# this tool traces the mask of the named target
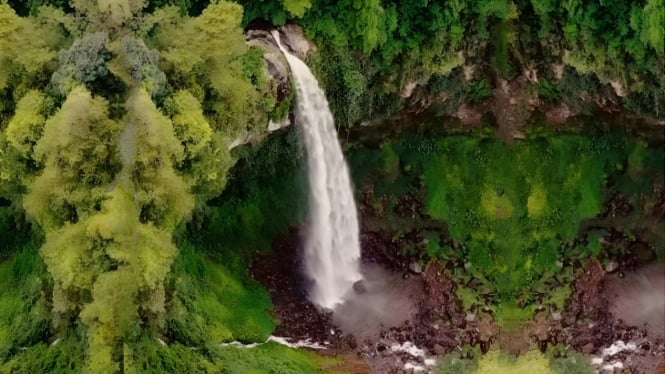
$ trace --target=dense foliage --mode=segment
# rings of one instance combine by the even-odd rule
[[[0,86],[3,90],[0,144],[0,193],[10,206],[4,209],[20,217],[22,208],[45,235],[37,256],[35,242],[5,266],[23,266],[25,257],[45,267],[27,266],[16,291],[35,296],[17,299],[15,308],[3,307],[3,340],[0,361],[9,361],[7,370],[25,370],[30,367],[54,370],[74,369],[94,372],[141,371],[141,367],[163,353],[145,345],[156,344],[154,336],[169,336],[175,343],[200,346],[231,340],[264,341],[275,324],[266,312],[271,305],[264,290],[243,281],[244,269],[232,273],[185,250],[174,265],[178,251],[172,235],[197,204],[221,193],[234,160],[229,151],[232,140],[264,125],[275,101],[268,91],[262,56],[246,46],[240,26],[242,7],[224,1],[209,5],[199,17],[189,18],[171,7],[162,8],[149,15],[142,15],[143,4],[98,3],[83,0],[73,2],[69,14],[53,8],[35,8],[31,17],[21,18],[6,4],[0,5],[2,44]],[[10,221],[20,219],[3,213],[3,234],[24,229],[11,227]],[[16,242],[3,243],[2,257],[12,257]],[[50,348],[45,356],[39,343],[57,339],[57,348]],[[79,347],[71,362],[60,362],[71,347]],[[213,356],[192,360],[206,360],[210,372],[215,365]],[[194,260],[204,272],[198,275],[188,265]],[[257,317],[245,319],[245,307]],[[22,353],[16,348],[39,344]],[[27,362],[11,359],[20,352]],[[19,315],[20,311],[29,312],[31,320]],[[3,304],[13,296],[3,293]],[[167,279],[169,272],[180,276]],[[225,297],[230,304],[218,303]]]
[[[398,110],[407,105],[418,104],[424,95],[440,93],[436,91],[437,82],[445,77],[472,75],[464,78],[486,79],[511,78],[536,70],[536,84],[543,80],[553,82],[564,93],[563,100],[579,107],[578,94],[585,91],[584,108],[594,104],[594,96],[612,91],[611,97],[634,112],[662,118],[665,114],[665,3],[661,0],[625,1],[589,1],[577,0],[560,2],[548,0],[426,1],[420,0],[398,1],[383,0],[341,1],[316,0],[295,2],[278,0],[238,1],[246,7],[245,23],[260,17],[279,25],[289,21],[300,23],[320,47],[312,62],[323,80],[337,118],[343,125],[351,126]],[[594,80],[595,87],[588,87],[570,82],[581,78]],[[411,96],[412,87],[421,87]],[[454,99],[448,89],[447,100]]]
[[[569,357],[561,357],[553,358],[534,350],[520,354],[517,358],[509,356],[499,351],[492,351],[475,362],[470,361],[457,358],[455,353],[448,356],[435,373],[439,374],[472,373],[482,374],[487,373],[517,373],[521,374],[534,373],[542,373],[552,374],[556,373],[577,374],[590,374],[594,371],[584,363],[584,359],[576,354],[572,353],[567,355]]]
[[[450,111],[464,102],[480,106],[493,96],[503,81],[536,72],[531,88],[547,103],[563,102],[583,112],[606,99],[644,117],[665,117],[665,4],[662,0],[606,1],[496,0],[470,1],[323,0],[201,1],[197,0],[105,1],[83,0],[0,0],[0,372],[314,372],[324,363],[312,355],[270,343],[249,351],[219,344],[232,341],[263,343],[275,327],[268,293],[246,275],[251,255],[304,218],[302,152],[293,129],[268,138],[261,147],[236,147],[244,140],[262,138],[268,120],[286,118],[293,91],[278,103],[261,49],[247,46],[242,27],[261,17],[276,25],[298,22],[319,47],[309,62],[323,82],[338,124],[349,127],[414,106],[420,109],[433,103]],[[537,137],[510,147],[494,139],[459,137],[432,139],[417,136],[383,144],[381,150],[355,153],[354,170],[359,186],[375,176],[377,194],[418,193],[430,217],[448,228],[448,232],[425,231],[426,248],[404,248],[421,258],[459,257],[466,265],[465,277],[495,288],[500,298],[518,300],[503,306],[505,314],[524,315],[524,308],[534,304],[527,291],[560,271],[560,256],[597,257],[602,251],[598,233],[579,232],[579,223],[599,213],[608,176],[615,178],[616,189],[644,188],[663,154],[619,137]],[[530,366],[492,355],[478,365]],[[459,294],[466,307],[477,302],[479,295],[461,286]],[[564,286],[549,300],[560,308],[568,292]],[[583,239],[580,245],[566,249],[561,243],[574,236]],[[547,364],[541,356],[533,357],[540,368]],[[452,249],[452,239],[463,244]]]
[[[587,137],[572,134],[539,136],[518,142],[511,147],[497,139],[480,136],[452,136],[429,138],[419,134],[410,134],[382,144],[379,149],[355,148],[349,156],[357,185],[371,186],[377,201],[373,204],[388,204],[382,210],[387,215],[382,230],[388,230],[393,238],[412,234],[411,229],[422,240],[418,246],[402,248],[416,258],[450,260],[464,265],[456,270],[459,283],[458,293],[466,309],[483,303],[479,293],[492,295],[499,320],[519,320],[530,317],[538,303],[552,304],[554,308],[563,309],[569,291],[566,287],[558,288],[543,300],[536,297],[554,277],[564,283],[572,278],[571,268],[563,263],[586,258],[599,258],[603,252],[614,250],[599,240],[605,231],[582,230],[581,222],[598,216],[605,200],[618,191],[629,195],[638,215],[641,210],[649,210],[649,201],[640,194],[652,194],[652,185],[663,182],[663,149],[650,148],[617,135],[610,134]],[[427,222],[391,223],[400,197],[411,194],[424,202],[427,217],[446,224],[444,231]],[[655,235],[651,244],[661,259],[665,253],[655,230],[631,217],[619,225],[630,235],[652,231]]]

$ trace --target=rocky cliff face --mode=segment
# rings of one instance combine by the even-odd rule
[[[291,83],[290,69],[284,56],[276,44],[271,32],[276,29],[280,34],[282,43],[289,52],[304,60],[316,52],[316,45],[305,36],[301,27],[291,24],[276,28],[267,23],[255,22],[249,25],[245,33],[247,44],[251,47],[261,48],[264,52],[263,57],[266,62],[266,76],[270,77],[271,83],[271,89],[276,99],[278,104],[290,105],[293,97],[293,89]],[[270,120],[266,131],[271,132],[290,125],[292,122],[288,110],[283,117]]]
[[[397,99],[403,101],[402,109],[394,112],[368,119],[349,129],[352,138],[373,137],[371,133],[386,134],[398,132],[402,129],[426,123],[435,128],[469,131],[488,124],[494,128],[496,136],[511,144],[514,140],[523,138],[532,124],[544,125],[556,130],[578,130],[589,127],[593,122],[603,122],[653,143],[663,142],[665,138],[665,120],[633,114],[620,103],[625,93],[620,82],[611,82],[595,92],[582,90],[572,99],[565,97],[549,98],[540,93],[536,88],[548,73],[532,67],[510,78],[495,75],[491,84],[487,86],[485,96],[479,100],[469,98],[468,93],[453,90],[434,92],[427,86],[430,79],[412,80],[404,83]],[[305,61],[318,53],[316,44],[307,37],[300,25],[288,24],[277,28],[265,22],[252,22],[245,32],[248,45],[263,49],[267,67],[266,73],[271,79],[273,92],[279,102],[290,101],[292,94],[288,65],[275,43],[271,34],[272,30],[278,30],[284,45],[289,51]],[[451,77],[459,75],[459,83],[466,91],[472,85],[483,80],[482,66],[467,64],[449,73]],[[573,70],[562,65],[553,64],[540,68],[547,70],[556,82],[570,78],[565,75],[574,74]],[[292,123],[286,114],[284,118],[271,120],[267,131],[275,131]]]

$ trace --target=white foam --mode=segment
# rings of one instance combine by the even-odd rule
[[[426,371],[427,370],[425,367],[408,362],[404,365],[404,369],[406,370],[410,370],[414,373],[422,373]]]
[[[617,361],[612,363],[604,365],[603,365],[602,369],[606,372],[611,373],[613,373],[615,369],[623,369],[624,367],[623,363],[619,361]]]
[[[608,372],[610,373],[614,371],[614,369],[623,369],[624,365],[621,361],[615,360],[611,360],[611,357],[619,353],[626,351],[634,351],[637,349],[637,345],[633,342],[626,343],[622,340],[618,340],[608,347],[603,349],[600,357],[593,357],[591,360],[591,364],[595,366],[604,372]],[[604,365],[603,364],[610,359],[610,361]]]
[[[425,351],[419,348],[411,342],[408,341],[401,344],[401,345],[396,343],[391,346],[391,350],[394,352],[403,352],[407,353],[412,356],[417,357],[425,357]]]
[[[289,342],[288,338],[275,336],[271,336],[267,339],[267,343],[271,341],[293,348],[307,348],[320,350],[321,349],[327,349],[327,347],[316,342],[312,342],[311,339],[300,340],[294,343]]]
[[[619,340],[615,342],[609,347],[604,349],[602,353],[603,357],[608,356],[612,356],[616,354],[627,350],[629,351],[633,351],[637,348],[635,344],[631,342],[627,344],[622,341],[623,340]]]
[[[403,368],[406,370],[410,370],[414,373],[418,373],[430,371],[426,368],[431,367],[436,365],[436,359],[427,356],[426,351],[416,346],[414,343],[408,341],[401,344],[394,343],[390,348],[391,351],[397,353],[405,353],[418,361],[422,361],[424,364],[424,366],[416,362],[407,361]]]
[[[300,340],[293,343],[288,340],[290,339],[285,337],[281,337],[270,335],[265,342],[259,343],[244,343],[237,341],[222,343],[221,342],[221,346],[231,346],[241,348],[254,348],[260,345],[265,344],[269,342],[274,342],[292,348],[307,348],[320,350],[323,349],[327,349],[327,347],[316,342],[312,342],[311,339]]]

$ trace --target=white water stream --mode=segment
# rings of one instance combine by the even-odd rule
[[[319,306],[333,310],[343,302],[344,297],[352,288],[354,283],[362,279],[360,268],[360,253],[358,219],[349,172],[338,140],[333,117],[324,94],[316,79],[305,63],[282,47],[278,33],[273,30],[273,36],[284,54],[291,69],[297,91],[296,123],[301,127],[306,151],[310,193],[309,200],[309,225],[305,247],[305,261],[306,273],[313,282],[313,286],[309,293],[310,300]]]

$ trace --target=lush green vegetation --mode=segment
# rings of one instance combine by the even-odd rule
[[[206,259],[189,244],[183,244],[180,249],[180,254],[174,263],[171,278],[166,283],[173,289],[172,304],[166,318],[167,334],[173,339],[187,345],[198,347],[216,342],[229,341],[262,342],[266,340],[274,328],[275,323],[267,313],[271,307],[270,298],[266,291],[257,284],[247,279],[244,274],[235,274],[222,265]]]
[[[500,320],[522,320],[530,317],[535,306],[533,294],[542,292],[549,278],[555,275],[561,280],[572,279],[571,267],[562,268],[564,259],[598,257],[603,249],[599,240],[601,233],[580,231],[580,222],[597,216],[605,199],[618,190],[632,196],[636,207],[641,193],[648,193],[650,187],[635,187],[662,179],[663,157],[661,148],[647,148],[622,136],[608,134],[589,137],[577,135],[537,135],[510,146],[492,137],[451,136],[434,138],[411,134],[394,141],[387,141],[377,150],[358,149],[352,152],[350,158],[357,184],[373,184],[378,199],[388,198],[388,203],[409,192],[423,199],[428,216],[447,224],[447,232],[438,232],[430,228],[419,230],[418,234],[425,239],[427,244],[414,249],[412,255],[423,258],[458,259],[463,261],[465,270],[457,275],[462,285],[476,279],[473,288],[458,287],[458,294],[466,308],[482,302],[477,293],[485,288],[497,294],[497,308]],[[562,310],[570,290],[565,285],[548,292],[547,302]],[[565,243],[574,238],[582,238],[581,244],[569,248]],[[639,161],[643,156],[655,162],[648,167]],[[640,231],[635,226],[625,225],[626,230]],[[611,186],[606,182],[611,179],[622,183]],[[391,226],[401,236],[400,224]],[[652,245],[661,248],[656,238]]]
[[[454,354],[450,355],[436,372],[437,374],[472,373],[484,374],[485,373],[508,373],[523,374],[536,373],[559,374],[570,373],[589,374],[593,372],[593,369],[585,364],[582,358],[572,353],[570,357],[554,359],[534,350],[525,353],[516,358],[507,355],[497,350],[493,350],[480,358],[475,362],[454,357]]]
[[[311,59],[323,81],[337,119],[344,125],[350,126],[396,111],[428,94],[437,94],[436,82],[443,77],[463,75],[462,65],[475,67],[474,78],[495,80],[496,75],[511,79],[527,70],[535,69],[539,78],[551,82],[553,87],[537,83],[539,93],[547,100],[553,100],[552,90],[565,92],[560,98],[585,110],[594,105],[593,95],[606,95],[614,89],[625,107],[637,113],[663,118],[665,114],[665,70],[663,62],[665,58],[665,4],[660,0],[565,1],[533,0],[453,1],[438,2],[415,0],[406,1],[376,0],[347,1],[307,0],[288,1],[284,0],[239,1],[245,8],[244,23],[260,17],[279,25],[292,21],[303,25],[307,34],[317,42],[320,52]],[[401,97],[408,86],[415,84],[422,88],[410,101]],[[588,80],[593,81],[592,87],[583,83]],[[450,101],[451,92],[445,91]],[[578,95],[584,92],[581,102]]]
[[[0,140],[0,193],[3,197],[2,258],[11,258],[2,266],[27,272],[6,279],[18,288],[3,293],[2,360],[12,367],[57,370],[72,368],[94,372],[139,371],[141,367],[162,354],[166,362],[177,362],[182,351],[174,348],[171,359],[167,348],[150,348],[160,335],[176,345],[203,347],[231,340],[264,341],[275,326],[267,311],[271,303],[265,291],[246,279],[245,268],[238,268],[243,248],[225,247],[230,268],[203,257],[187,239],[181,242],[180,256],[172,236],[194,209],[222,192],[235,159],[229,148],[236,137],[262,131],[276,104],[264,72],[265,64],[260,51],[247,48],[241,28],[242,7],[228,2],[216,2],[206,7],[197,18],[187,17],[173,7],[163,7],[150,14],[143,13],[144,3],[123,4],[76,1],[63,11],[33,3],[16,9],[33,15],[20,18],[8,4],[0,4],[0,87],[3,91]],[[12,223],[21,222],[24,210],[44,233],[43,244],[32,244],[13,260],[13,248],[19,245],[12,237],[31,233]],[[247,235],[260,237],[262,222],[244,222],[255,231]],[[215,358],[209,353],[194,361],[205,360],[212,372]],[[70,362],[58,355],[78,347]],[[40,344],[57,338],[53,349]],[[298,353],[283,362],[301,357]],[[237,223],[225,232],[237,230]]]
[[[0,274],[2,306],[0,310],[0,359],[5,359],[16,353],[19,347],[30,346],[41,341],[48,336],[51,329],[51,315],[42,291],[48,284],[43,262],[37,253],[38,242],[22,243],[13,249],[10,259],[0,262]]]
[[[263,140],[267,120],[287,117],[294,92],[279,102],[260,49],[247,47],[242,27],[261,17],[278,25],[296,21],[319,47],[309,61],[324,85],[338,124],[349,127],[414,106],[433,104],[444,115],[465,102],[481,105],[493,96],[498,83],[535,69],[539,79],[529,87],[548,103],[564,101],[575,110],[590,112],[606,98],[641,116],[661,118],[665,115],[665,5],[662,0],[549,1],[545,0],[428,1],[424,0],[299,0],[229,1],[159,0],[130,2],[81,0],[0,0],[0,363],[1,372],[313,372],[324,363],[309,354],[268,343],[252,350],[220,346],[224,341],[263,342],[275,327],[268,293],[246,275],[254,251],[268,249],[273,239],[304,219],[302,153],[293,129],[269,137],[262,146],[236,146],[241,139]],[[602,233],[579,230],[579,223],[598,214],[609,187],[630,195],[638,214],[654,208],[636,195],[650,192],[653,170],[662,170],[663,153],[618,136],[544,135],[508,146],[488,136],[430,139],[417,135],[384,142],[380,150],[353,153],[352,162],[358,186],[372,178],[376,194],[395,197],[414,192],[424,202],[429,216],[448,228],[447,232],[431,228],[420,233],[427,240],[424,248],[403,248],[419,258],[457,258],[467,265],[459,279],[477,280],[498,294],[497,308],[506,319],[525,319],[534,303],[529,292],[557,273],[561,279],[572,276],[559,266],[561,258],[603,256]],[[480,300],[476,291],[460,286],[459,295],[467,308]],[[561,286],[547,300],[560,309],[570,290]],[[627,232],[645,229],[629,217],[623,223]],[[572,249],[562,244],[574,236],[581,240]],[[657,244],[661,234],[647,230],[647,238]],[[660,259],[665,256],[662,244],[653,245]]]
[[[224,372],[262,373],[277,370],[281,373],[310,373],[321,372],[321,367],[333,365],[331,360],[323,359],[311,353],[295,350],[272,342],[252,349],[219,345],[223,341],[264,342],[273,330],[275,323],[269,313],[271,303],[266,291],[247,277],[244,267],[229,268],[205,256],[205,251],[197,251],[191,243],[183,242],[165,284],[169,308],[165,316],[164,330],[158,337],[137,329],[124,339],[122,368],[126,372],[149,373],[171,373],[176,372],[201,373]],[[81,322],[57,335],[50,310],[51,301],[44,292],[54,285],[38,252],[40,243],[35,239],[31,239],[28,230],[23,238],[17,236],[11,243],[3,242],[3,254],[6,258],[0,262],[0,296],[3,302],[0,311],[0,372],[24,373],[35,372],[65,373],[82,371],[86,367],[88,343],[87,330]],[[0,208],[3,232],[17,232],[14,220],[7,208]],[[242,263],[242,259],[227,259],[230,265]],[[235,253],[228,251],[229,256],[240,257],[242,252]],[[157,339],[168,342],[168,346],[162,345]]]
[[[480,355],[479,349],[474,349],[473,354],[474,358],[462,357],[457,352],[446,355],[434,372],[438,374],[454,374],[475,373],[479,374],[492,373],[511,373],[522,374],[541,373],[564,374],[590,374],[595,371],[586,363],[586,359],[576,352],[569,352],[562,356],[555,357],[551,354],[543,354],[536,350],[526,352],[517,357],[510,356],[499,350],[494,350],[485,355]]]
[[[260,147],[244,147],[237,152],[239,160],[231,172],[229,184],[223,193],[209,203],[208,219],[196,228],[192,238],[200,248],[206,248],[209,254],[217,256],[227,262],[229,258],[247,259],[257,249],[268,250],[273,240],[277,235],[286,233],[290,225],[295,225],[304,220],[306,197],[306,181],[303,156],[297,131],[293,127],[270,136]],[[247,267],[246,262],[238,265],[239,270]]]

